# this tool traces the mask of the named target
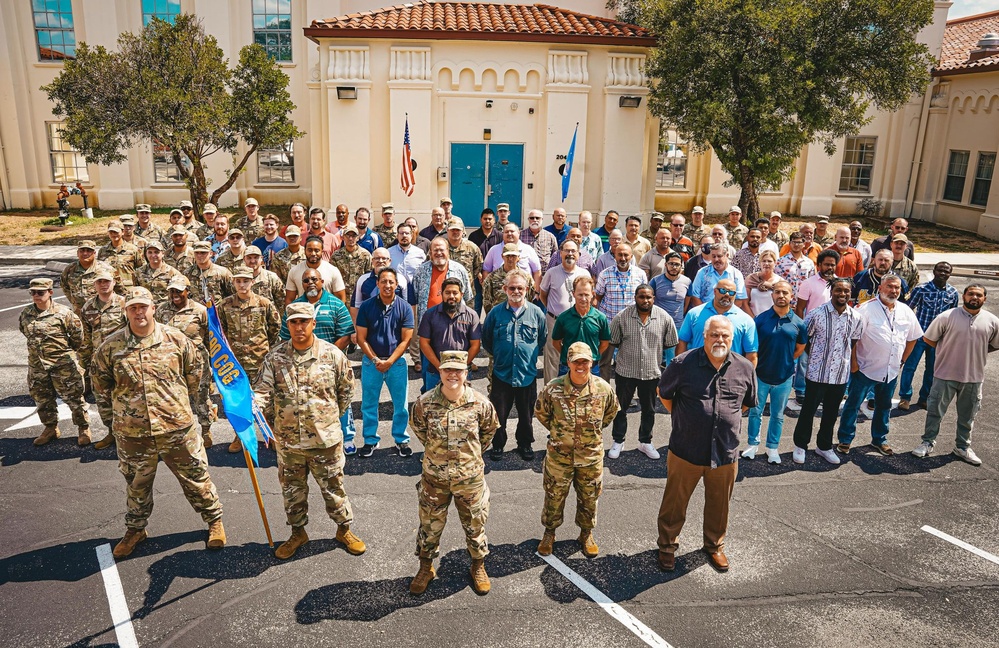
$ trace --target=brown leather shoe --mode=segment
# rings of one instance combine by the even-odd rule
[[[336,540],[340,542],[344,545],[347,552],[353,555],[362,555],[366,550],[366,544],[358,538],[350,529],[348,525],[339,525],[336,534]]]
[[[553,546],[555,539],[555,531],[547,528],[544,532],[543,537],[538,546],[537,553],[543,556],[548,556],[552,554],[553,550]]]
[[[220,549],[224,547],[226,543],[226,535],[221,518],[210,523],[207,546],[210,549]]]
[[[115,558],[123,558],[129,556],[134,550],[136,545],[147,539],[147,532],[143,529],[128,529],[122,539],[114,548],[112,553]]]
[[[910,401],[907,399],[901,399],[898,405],[898,409],[904,411],[910,411]]]
[[[115,443],[114,435],[109,432],[104,438],[99,441],[95,443],[93,447],[98,450],[101,450],[110,446]]]
[[[80,428],[78,434],[78,446],[85,446],[90,445],[92,441],[90,429],[89,427],[85,428]]]
[[[718,571],[723,573],[729,571],[729,562],[726,556],[722,550],[711,552],[705,548],[703,553],[707,554],[709,563]]]
[[[420,595],[424,592],[429,584],[436,576],[433,564],[433,560],[429,558],[420,558],[420,567],[418,572],[411,582],[410,587],[411,594]]]
[[[243,451],[243,447],[241,442],[238,436],[237,436],[228,447],[228,453],[239,453]]]
[[[40,435],[33,440],[33,445],[38,446],[42,446],[61,436],[58,427],[47,427]]]
[[[659,567],[662,571],[668,571],[670,572],[675,570],[675,553],[669,553],[659,552],[657,555],[657,560]]]
[[[291,537],[279,546],[275,551],[275,556],[279,559],[286,560],[292,557],[298,549],[308,543],[309,538],[303,525],[298,527],[293,527]]]
[[[582,530],[577,541],[581,544],[583,554],[588,557],[594,557],[598,555],[599,549],[592,535],[592,530]]]
[[[484,567],[484,559],[472,559],[470,573],[473,589],[477,594],[482,595],[488,594],[491,588],[491,583]]]

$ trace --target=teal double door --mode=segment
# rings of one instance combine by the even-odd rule
[[[495,211],[498,203],[508,203],[510,207],[510,221],[520,224],[523,206],[523,190],[524,144],[475,143],[451,143],[451,198],[453,202],[452,211],[463,219],[467,227],[478,227],[480,213],[487,206]]]

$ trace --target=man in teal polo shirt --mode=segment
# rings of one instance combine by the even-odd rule
[[[558,376],[568,373],[567,350],[574,342],[580,341],[586,343],[592,349],[594,361],[590,372],[599,376],[599,359],[609,346],[611,335],[609,321],[605,315],[592,306],[594,283],[591,277],[581,276],[573,279],[573,295],[576,306],[565,311],[556,318],[551,335],[554,347],[560,354]]]
[[[730,279],[721,279],[714,286],[714,297],[711,301],[691,309],[686,315],[679,331],[679,342],[676,352],[677,357],[688,350],[704,346],[704,326],[708,319],[715,315],[722,315],[731,321],[733,328],[731,351],[744,357],[756,365],[758,349],[758,336],[754,320],[742,310],[734,305],[737,293],[736,283]]]

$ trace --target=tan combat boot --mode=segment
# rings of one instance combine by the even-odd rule
[[[92,441],[90,429],[89,426],[85,428],[79,428],[78,436],[78,440],[77,442],[80,447],[90,445]]]
[[[483,559],[472,559],[470,573],[473,589],[477,594],[482,595],[488,594],[491,588],[491,584],[485,569]]]
[[[348,525],[339,525],[336,534],[336,540],[340,542],[344,545],[347,552],[353,555],[362,555],[366,550],[366,544],[358,538],[350,529]]]
[[[540,542],[537,551],[538,554],[542,556],[548,556],[552,554],[553,550],[553,545],[555,541],[555,534],[554,530],[546,529]]]
[[[113,556],[116,558],[123,558],[129,556],[134,550],[136,545],[147,539],[147,532],[143,529],[128,529],[125,534],[122,540],[117,544],[113,550]]]
[[[33,444],[36,446],[43,446],[51,441],[60,437],[60,432],[58,428],[54,426],[52,427],[46,427],[42,433],[38,437],[34,439]]]
[[[304,526],[298,526],[293,528],[290,538],[279,546],[275,551],[275,556],[279,559],[286,560],[292,557],[298,549],[308,543],[309,539]]]
[[[429,584],[436,576],[433,564],[433,559],[429,558],[420,558],[420,567],[418,572],[411,582],[410,587],[411,594],[420,595],[424,592]]]
[[[207,449],[212,447],[213,443],[213,439],[212,434],[210,429],[210,425],[202,425],[202,435],[204,447]]]
[[[242,444],[238,436],[237,436],[229,446],[227,451],[230,453],[238,453],[242,452],[243,448]]]
[[[220,549],[225,546],[226,540],[226,535],[221,518],[210,523],[207,546],[210,549]]]
[[[109,432],[104,438],[94,444],[94,449],[100,450],[109,447],[115,443],[115,439],[113,435]]]
[[[592,530],[588,529],[581,530],[581,532],[578,541],[581,545],[583,554],[588,557],[594,557],[598,555],[599,549],[592,535]]]

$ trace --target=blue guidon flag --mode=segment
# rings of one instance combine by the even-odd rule
[[[262,413],[253,400],[253,394],[248,377],[233,353],[225,337],[213,303],[210,299],[207,304],[208,324],[208,343],[212,376],[221,396],[226,417],[254,463],[258,465],[256,427],[267,443],[273,442],[274,436]]]
[[[577,121],[576,125],[571,143],[567,154],[562,177],[562,202],[564,202],[568,194],[572,170],[574,162],[574,154],[579,123]]]

